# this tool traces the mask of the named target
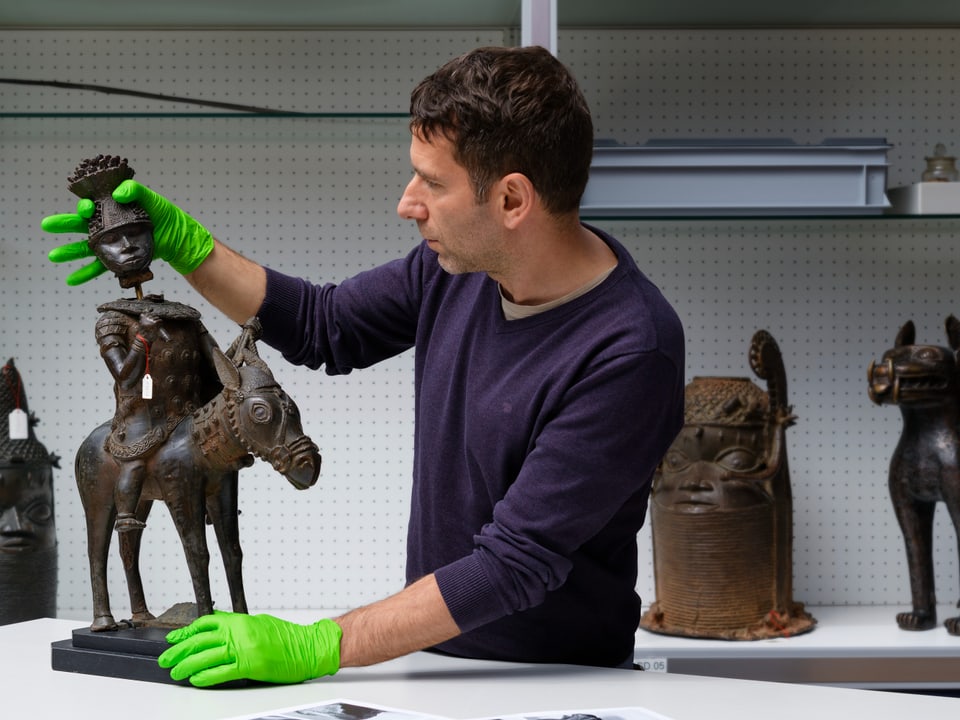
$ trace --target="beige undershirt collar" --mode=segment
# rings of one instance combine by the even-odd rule
[[[506,320],[510,321],[534,316],[565,304],[587,293],[599,285],[612,273],[616,266],[605,271],[591,281],[561,298],[541,304],[533,305],[522,305],[514,303],[504,297],[502,288],[498,287],[500,293],[502,309]]]

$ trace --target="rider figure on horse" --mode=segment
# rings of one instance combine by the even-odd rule
[[[190,306],[166,301],[159,295],[143,295],[140,284],[154,277],[149,267],[154,252],[152,226],[148,214],[134,203],[122,205],[113,200],[111,193],[121,181],[134,176],[125,159],[102,155],[79,164],[69,182],[70,191],[94,203],[94,215],[88,220],[88,244],[104,267],[116,275],[122,288],[136,288],[136,298],[119,299],[97,307],[101,314],[94,328],[101,355],[114,380],[116,407],[106,448],[121,468],[116,490],[117,531],[143,529],[144,523],[136,515],[146,473],[146,461],[181,420],[216,395],[221,387],[212,364],[211,349],[215,343],[200,320],[200,313]]]

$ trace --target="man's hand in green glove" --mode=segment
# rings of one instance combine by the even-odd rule
[[[119,203],[138,202],[149,215],[154,226],[155,256],[167,261],[178,273],[185,274],[193,272],[213,250],[214,242],[211,233],[189,215],[167,200],[145,186],[132,180],[125,180],[113,192],[114,199]]]
[[[336,673],[339,669],[341,628],[329,618],[310,625],[295,624],[266,614],[254,615],[216,612],[198,619],[188,626],[170,632],[165,639],[174,645],[159,656],[158,663],[162,668],[171,668],[171,678],[177,680],[188,679],[194,686],[205,687],[239,679],[248,679],[277,684],[289,684]]]
[[[214,243],[211,233],[189,215],[161,196],[136,181],[126,180],[113,191],[113,198],[119,203],[138,202],[148,214],[153,224],[154,256],[166,260],[178,273],[187,274],[194,271],[212,251]],[[43,219],[41,226],[45,231],[57,233],[72,232],[87,232],[87,221],[94,213],[94,203],[89,200],[80,200],[76,214],[53,215]],[[94,254],[85,240],[56,248],[50,252],[49,259],[54,262],[65,262],[89,257]],[[98,259],[94,262],[72,273],[67,279],[68,285],[77,285],[94,278],[106,270]]]

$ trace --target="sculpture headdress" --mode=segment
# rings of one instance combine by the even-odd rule
[[[769,399],[767,394],[747,378],[723,378],[695,377],[685,389],[685,425],[743,426],[763,426],[767,420],[769,408]]]
[[[787,427],[793,424],[795,417],[786,401],[787,390],[786,375],[780,350],[771,335],[763,330],[758,330],[752,339],[749,358],[752,369],[758,377],[767,381],[767,392],[763,390],[747,378],[725,378],[695,377],[685,389],[685,425],[744,426],[761,426],[774,423],[780,423]]]
[[[128,166],[128,161],[117,156],[102,155],[82,161],[68,179],[68,186],[71,192],[81,198],[93,200],[95,204],[95,212],[88,222],[88,231],[90,239],[94,241],[106,231],[117,227],[134,223],[150,223],[150,217],[138,203],[117,203],[112,196],[113,191],[125,180],[134,177],[134,170]]]

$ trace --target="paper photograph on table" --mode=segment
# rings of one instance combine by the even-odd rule
[[[377,720],[450,720],[439,716],[348,700],[334,700],[321,703],[315,703],[255,714],[235,717],[227,720]],[[639,707],[578,710],[563,710],[528,712],[479,718],[474,720],[671,720],[661,714]]]
[[[315,703],[255,714],[235,717],[228,720],[392,720],[447,720],[438,716],[401,710],[377,705],[346,700],[334,700],[320,703]]]
[[[623,707],[621,708],[530,712],[479,719],[477,720],[671,720],[664,715],[639,707]]]

